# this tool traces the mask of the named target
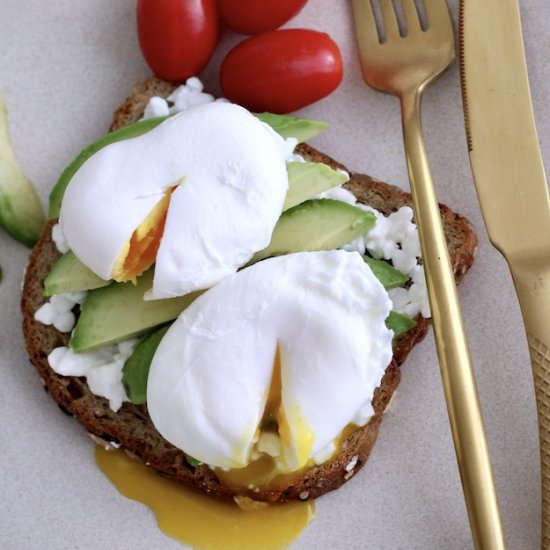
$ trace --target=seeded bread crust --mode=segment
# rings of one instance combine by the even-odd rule
[[[36,366],[45,388],[64,412],[75,417],[99,444],[119,446],[145,462],[161,474],[214,497],[228,499],[240,494],[258,501],[279,502],[318,497],[340,486],[357,472],[367,460],[376,439],[383,414],[400,380],[400,366],[414,345],[424,337],[428,329],[429,321],[419,316],[416,327],[393,341],[394,356],[373,399],[375,414],[366,426],[357,430],[345,440],[338,455],[329,461],[298,476],[288,486],[266,490],[235,489],[223,484],[212,470],[205,465],[191,466],[182,452],[163,439],[150,421],[146,405],[139,406],[125,403],[117,413],[111,411],[107,400],[91,393],[84,378],[58,376],[49,366],[47,359],[49,353],[56,347],[67,345],[69,337],[50,326],[44,325],[34,320],[34,313],[47,299],[42,295],[44,279],[59,255],[51,238],[51,228],[55,222],[50,220],[45,227],[38,242],[32,252],[24,281],[22,297],[23,331],[31,361]],[[477,238],[469,222],[445,206],[441,206],[442,217],[457,282],[461,281],[473,262],[477,248]],[[370,205],[387,215],[402,206],[411,204],[411,196],[398,188],[378,181],[364,175],[353,174],[347,187],[362,202]],[[172,91],[173,86],[156,78],[152,78],[136,85],[131,95],[115,113],[111,131],[136,121],[141,117],[148,99],[154,95],[165,97]],[[301,144],[298,152],[310,160],[324,162],[334,167],[345,167],[309,146]]]

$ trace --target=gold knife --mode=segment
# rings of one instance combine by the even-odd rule
[[[526,330],[535,384],[541,454],[542,492],[542,549],[550,549],[550,200],[536,130],[526,65],[518,0],[461,0],[460,9],[461,72],[462,91],[469,155],[478,196],[490,241],[503,255],[508,263],[517,293]]]

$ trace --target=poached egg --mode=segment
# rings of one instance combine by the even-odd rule
[[[163,437],[192,457],[211,466],[227,469],[245,467],[266,445],[265,431],[278,437],[274,452],[281,471],[296,471],[322,455],[322,462],[336,452],[334,442],[349,424],[364,426],[373,414],[372,398],[392,357],[392,333],[384,324],[392,306],[388,294],[358,253],[334,250],[323,252],[304,252],[264,260],[231,276],[207,291],[182,313],[166,334],[155,354],[149,373],[147,395],[148,410],[154,424]]]
[[[156,128],[141,136],[107,145],[85,162],[69,183],[61,206],[60,225],[70,248],[80,260],[104,280],[133,281],[155,262],[155,273],[150,299],[174,297],[214,285],[235,271],[269,243],[272,231],[282,211],[288,184],[285,160],[285,142],[280,136],[246,110],[234,104],[217,102],[193,107],[168,119]]]

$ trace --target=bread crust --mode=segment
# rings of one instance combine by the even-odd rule
[[[367,460],[377,437],[383,413],[400,381],[400,367],[413,346],[424,337],[430,322],[419,315],[416,327],[393,341],[394,356],[374,396],[373,403],[375,414],[366,426],[358,429],[345,440],[339,453],[326,463],[312,468],[298,476],[286,487],[255,490],[244,488],[235,489],[224,484],[212,469],[204,465],[193,466],[188,463],[184,453],[162,438],[149,419],[146,405],[123,404],[117,414],[111,410],[107,400],[91,393],[84,378],[57,375],[48,364],[47,355],[57,347],[67,345],[69,336],[34,320],[34,313],[48,299],[43,296],[43,282],[53,264],[60,255],[51,238],[51,228],[55,222],[50,220],[45,227],[31,254],[24,281],[21,305],[23,316],[23,331],[30,359],[37,369],[45,387],[64,412],[75,417],[96,440],[104,445],[113,444],[138,457],[161,474],[214,497],[228,499],[241,495],[260,501],[279,502],[318,497],[339,487],[359,470]],[[468,221],[445,206],[440,206],[456,281],[460,282],[473,262],[477,248],[477,239],[472,227]],[[411,205],[411,196],[399,188],[386,184],[364,175],[353,174],[347,187],[361,202],[371,205],[387,215],[404,205]],[[156,78],[152,78],[135,86],[133,93],[115,113],[111,130],[115,130],[140,118],[148,100],[152,95],[167,96],[174,87]],[[310,160],[324,162],[334,167],[345,168],[337,162],[307,145],[301,144],[298,152]]]

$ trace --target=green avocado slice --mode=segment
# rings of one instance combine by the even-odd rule
[[[109,285],[111,281],[107,281],[99,277],[76,257],[72,251],[68,251],[53,265],[44,282],[44,296],[50,296],[65,293],[70,293],[100,288]]]
[[[126,393],[130,401],[135,404],[142,404],[146,402],[147,394],[147,382],[150,366],[156,351],[162,339],[171,325],[166,325],[143,337],[133,350],[132,354],[126,361],[123,368],[122,383]]]
[[[287,210],[317,196],[321,193],[328,190],[341,185],[349,180],[349,176],[343,172],[335,170],[323,163],[303,162],[287,162],[287,170],[289,181],[289,186],[285,200],[283,210]]]
[[[7,108],[3,99],[0,94],[0,226],[16,239],[29,247],[34,245],[38,238],[45,221],[45,215],[37,193],[32,184],[23,173],[16,162],[9,135]]]
[[[317,121],[299,118],[292,115],[282,115],[266,112],[262,113],[254,113],[257,118],[271,127],[284,138],[295,138],[301,143],[309,140],[321,133],[328,127],[328,123],[323,121]]]
[[[153,270],[151,269],[137,279],[137,285],[130,282],[124,283],[114,283],[104,288],[92,290],[80,309],[80,314],[68,346],[78,352],[89,350],[125,340],[142,334],[151,328],[173,320],[203,292],[194,292],[178,298],[148,301],[143,299],[145,293],[151,288],[153,279]]]
[[[273,231],[271,241],[267,247],[253,256],[248,265],[272,256],[276,256],[293,252],[329,250],[338,248],[364,234],[374,226],[376,219],[374,215],[357,207],[344,202],[330,199],[312,199],[296,206],[283,213]]]

